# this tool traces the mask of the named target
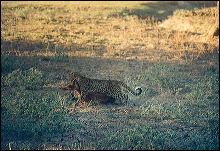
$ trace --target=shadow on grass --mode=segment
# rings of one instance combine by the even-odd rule
[[[68,51],[72,51],[72,53],[77,52],[86,52],[93,51],[94,54],[100,57],[100,56],[104,56],[102,55],[107,52],[106,48],[100,41],[100,43],[95,45],[81,44],[68,43],[66,44],[59,44],[59,42],[54,41],[50,41],[50,39],[49,38],[47,42],[43,42],[39,40],[33,41],[27,41],[23,39],[19,39],[10,41],[8,41],[1,39],[1,52],[4,54],[14,55],[18,56],[25,55],[32,55],[36,53],[52,54],[53,53],[57,55],[60,55]]]
[[[128,15],[137,15],[140,19],[144,19],[148,17],[152,17],[153,16],[159,19],[159,21],[165,20],[166,19],[173,14],[174,11],[179,9],[190,10],[197,9],[201,9],[204,7],[211,7],[216,6],[216,2],[202,2],[196,1],[198,2],[184,1],[185,2],[181,1],[181,2],[174,1],[172,2],[156,2],[148,3],[150,2],[144,3],[144,1],[141,5],[144,7],[140,9],[124,9],[121,13],[117,14],[113,14],[109,16],[123,16],[121,17]]]
[[[54,109],[60,108],[60,101],[66,98],[55,93],[51,94],[51,90],[55,92],[55,89],[44,88],[40,90],[42,92],[34,91],[20,91],[16,89],[16,96],[12,94],[8,95],[3,91],[4,100],[5,105],[2,111],[2,115],[5,117],[3,121],[4,125],[9,130],[4,132],[5,136],[2,140],[5,149],[9,149],[8,144],[17,149],[34,149],[38,148],[42,149],[45,142],[27,142],[32,139],[32,135],[37,131],[40,135],[46,131],[48,133],[55,136],[57,140],[57,144],[62,142],[62,136],[56,136],[62,130],[66,130],[67,128],[62,126],[60,127],[55,127],[56,133],[54,130],[48,131],[47,126],[51,125],[50,121],[57,123],[59,117],[59,123],[63,123],[63,112],[58,112],[50,117],[48,118],[44,116],[49,114]],[[209,148],[214,149],[218,148],[217,143],[216,135],[218,131],[216,127],[218,121],[217,116],[211,116],[210,120],[212,121],[206,123],[213,123],[212,129],[206,132],[206,127],[203,123],[195,128],[191,126],[198,123],[193,123],[187,117],[188,122],[184,123],[180,118],[180,129],[183,125],[186,130],[184,132],[175,130],[173,128],[169,123],[165,124],[161,123],[162,125],[156,128],[152,127],[133,127],[131,126],[122,133],[113,133],[109,135],[112,137],[106,137],[106,139],[99,139],[100,137],[96,135],[92,139],[94,142],[94,138],[101,141],[98,149],[106,148],[106,146],[114,148],[119,148],[122,146],[126,149],[132,145],[138,148],[130,148],[133,149],[145,149],[149,149],[153,145],[145,143],[151,141],[155,148],[164,149],[183,149],[187,146],[189,146],[187,149],[195,148],[190,146],[191,143],[197,143],[195,149],[199,148],[200,149]],[[133,73],[142,77],[147,74],[136,72],[140,67],[137,60],[125,63],[125,60],[120,60],[100,58],[69,57],[66,59],[57,60],[56,57],[46,56],[6,56],[9,57],[14,57],[7,62],[15,62],[15,64],[11,64],[11,69],[19,67],[18,64],[20,64],[20,67],[25,69],[33,66],[41,70],[51,84],[58,83],[58,81],[63,81],[69,82],[68,75],[70,71],[76,70],[85,74],[89,77],[94,78],[103,79],[109,76],[109,79],[117,79],[117,75],[121,73],[120,77],[123,78]],[[37,122],[42,121],[42,117],[45,118],[47,123],[42,122],[43,126],[39,127],[34,120],[31,123],[29,119],[21,119],[19,115],[23,115],[29,113],[34,116],[33,119],[39,116],[41,120]],[[178,81],[173,81],[173,79],[177,79],[176,76],[172,77],[172,73],[179,70],[171,70],[168,74],[163,77],[158,77],[164,81],[168,82],[167,78],[171,80],[171,84],[175,86],[178,85]],[[172,110],[173,101],[167,106],[156,106],[156,108],[150,108],[154,111],[157,119],[158,109],[167,110],[169,106]],[[158,68],[155,72],[155,67],[152,68],[152,78],[159,73],[164,74],[167,69],[165,67],[161,73],[161,66],[158,66]],[[142,67],[145,72],[149,72],[149,66],[152,66],[146,60]],[[27,131],[22,130],[23,123],[27,123],[29,122],[37,128],[32,130],[33,126],[25,125]],[[144,121],[147,118],[153,120],[151,111],[143,118]],[[80,137],[84,139],[95,130],[91,128],[91,132],[87,135],[84,134]],[[166,115],[176,115],[176,113],[171,110]],[[200,144],[207,141],[206,138],[212,138],[202,147]],[[188,72],[191,65],[186,65],[184,69]],[[21,125],[18,130],[16,125],[13,125],[13,122],[17,122],[17,124]],[[163,142],[167,142],[170,146],[163,145]],[[144,86],[147,80],[141,80]],[[195,104],[198,105],[203,105],[201,109],[202,114],[204,104]],[[78,129],[82,128],[76,125],[74,129]],[[194,111],[192,104],[188,106]],[[194,130],[198,133],[194,138]],[[8,136],[10,131],[14,136]],[[123,142],[130,142],[127,146]],[[16,111],[20,114],[11,114]],[[212,115],[216,115],[211,112],[206,112]],[[80,134],[80,132],[74,132],[73,130],[74,134]],[[123,68],[128,67],[128,72]],[[19,100],[21,105],[16,105]],[[4,60],[3,65],[8,64]],[[137,82],[137,79],[129,81]],[[157,80],[149,80],[151,83]],[[39,140],[38,134],[35,139]],[[169,120],[169,118],[166,120],[161,120],[165,122]],[[201,128],[202,130],[196,130],[196,128]],[[100,132],[105,130],[99,128]],[[43,93],[50,94],[43,96]],[[174,128],[179,127],[174,124]],[[189,127],[187,123],[192,123]],[[23,104],[26,100],[27,105]],[[27,109],[28,105],[32,108]],[[208,133],[212,130],[213,134]],[[114,114],[110,113],[108,114],[111,116]],[[117,112],[116,116],[120,118]],[[166,67],[170,67],[168,63]],[[198,83],[198,87],[202,84]],[[23,92],[25,92],[25,96],[23,96]],[[147,107],[145,111],[149,111]],[[189,113],[187,109],[185,113]],[[137,116],[137,120],[141,117]],[[203,132],[206,134],[204,138]],[[164,112],[161,113],[164,117]],[[200,121],[200,116],[197,117]],[[11,128],[6,126],[11,125]],[[21,63],[25,60],[24,64]],[[22,111],[26,108],[25,112]],[[96,117],[92,120],[95,121]],[[69,129],[72,131],[71,126]],[[177,72],[179,76],[181,74]],[[10,108],[7,106],[13,106]],[[193,141],[187,141],[193,139]],[[6,88],[2,87],[3,90]],[[70,124],[73,125],[72,121]],[[181,68],[176,68],[180,70]],[[163,131],[165,129],[168,131]],[[147,134],[147,139],[145,134]]]

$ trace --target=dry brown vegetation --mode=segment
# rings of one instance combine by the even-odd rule
[[[158,20],[156,17],[149,16],[143,19],[135,14],[135,10],[125,7],[124,12],[115,17],[114,13],[120,8],[109,5],[112,7],[102,6],[92,7],[87,5],[80,7],[71,7],[73,4],[69,6],[65,5],[61,6],[53,5],[48,6],[19,5],[20,8],[15,9],[4,7],[3,12],[5,11],[4,9],[10,10],[10,12],[2,14],[2,31],[3,41],[2,48],[18,55],[25,53],[31,55],[35,54],[39,55],[54,56],[60,50],[64,55],[82,57],[98,57],[107,58],[112,57],[130,59],[137,58],[157,61],[162,59],[169,60],[182,60],[182,57],[190,57],[190,61],[196,59],[197,55],[209,51],[213,51],[219,40],[205,39],[205,34],[208,34],[210,29],[216,20],[216,13],[215,8],[208,8],[203,10],[203,12],[199,11],[188,12],[183,15],[177,15],[172,17],[159,25],[159,27],[167,27],[173,30],[158,28]],[[93,10],[97,8],[100,14]],[[176,12],[181,14],[181,10]],[[27,13],[31,10],[32,14]],[[110,9],[115,12],[108,11]],[[185,54],[189,52],[189,56]],[[12,19],[8,20],[9,16]],[[139,5],[144,5],[140,3]]]
[[[206,149],[218,149],[219,121],[219,100],[218,96],[219,90],[219,34],[213,34],[217,26],[219,13],[216,7],[206,7],[202,9],[201,4],[182,4],[174,2],[141,2],[137,1],[103,2],[91,2],[87,1],[79,2],[24,2],[1,2],[1,54],[2,80],[1,84],[2,100],[2,149]],[[130,96],[128,103],[123,105],[91,103],[88,107],[76,106],[69,93],[59,88],[69,83],[69,72],[78,72],[88,77],[99,79],[109,79],[123,81],[133,88],[138,85],[143,88],[143,94],[139,97]]]

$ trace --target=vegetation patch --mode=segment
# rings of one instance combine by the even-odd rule
[[[193,79],[188,72],[183,74],[180,70],[184,68],[181,66],[165,64],[155,64],[144,73],[137,78],[133,77],[134,78],[129,77],[128,79],[138,79],[137,82],[140,83],[144,81],[153,81],[145,88],[147,92],[144,92],[142,97],[146,99],[145,104],[141,105],[139,115],[142,120],[150,120],[145,126],[143,123],[117,133],[110,133],[108,137],[100,142],[102,149],[177,149],[217,149],[218,147],[217,142],[219,141],[218,136],[219,127],[218,126],[219,119],[218,106],[219,94],[218,96],[219,88],[219,70],[207,70],[204,75]],[[153,95],[148,95],[149,88],[156,87],[156,90],[161,90]],[[183,90],[191,88],[189,90]],[[172,145],[176,143],[176,146]]]
[[[3,84],[6,86],[13,87],[18,87],[31,90],[34,90],[42,88],[44,84],[43,78],[43,74],[39,70],[32,68],[31,68],[27,71],[22,72],[20,69],[15,70],[11,73],[10,73],[6,76],[2,78],[4,80]]]
[[[2,111],[1,116],[2,121],[1,128],[2,145],[2,149],[7,149],[11,143],[11,149],[30,149],[43,148],[42,143],[43,142],[39,142],[39,139],[43,139],[47,135],[55,135],[58,133],[68,132],[71,127],[78,127],[77,118],[74,123],[70,123],[66,122],[66,112],[62,103],[62,101],[67,101],[59,99],[59,94],[52,94],[39,97],[39,96],[30,92],[20,91],[18,92],[14,92],[10,95],[5,96],[5,95],[2,96],[1,107]],[[25,142],[29,140],[35,141],[35,145],[29,141],[30,144],[26,146]],[[20,141],[20,143],[17,142]]]

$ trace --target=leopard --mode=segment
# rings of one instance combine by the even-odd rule
[[[135,87],[135,91],[134,91],[128,86],[123,82],[116,80],[108,80],[94,79],[83,76],[80,74],[76,72],[71,72],[70,75],[70,80],[72,84],[77,83],[79,92],[80,92],[79,97],[80,100],[85,99],[89,94],[90,93],[99,93],[103,94],[103,93],[112,98],[119,101],[121,104],[125,99],[125,101],[128,100],[128,95],[127,95],[122,92],[122,88],[123,88],[135,96],[139,96],[142,92],[142,88],[139,86]]]

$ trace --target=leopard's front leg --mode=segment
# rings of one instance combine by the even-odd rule
[[[79,93],[77,102],[76,103],[76,104],[85,102],[86,98],[86,96],[89,94],[85,92],[80,92],[82,93]]]

